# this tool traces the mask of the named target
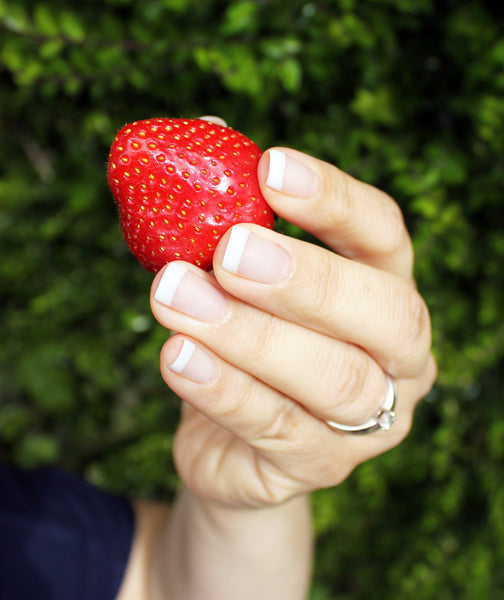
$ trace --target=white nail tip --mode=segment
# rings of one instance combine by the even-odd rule
[[[269,187],[277,191],[281,191],[282,189],[286,163],[286,156],[284,152],[272,149],[273,150],[269,150],[269,169],[266,184]]]
[[[167,306],[171,306],[174,295],[183,277],[187,273],[187,269],[178,263],[170,263],[167,267],[162,277],[154,296],[155,300]]]
[[[194,353],[195,349],[195,344],[188,340],[184,340],[183,344],[178,356],[175,360],[169,367],[173,372],[177,373],[181,373],[185,368],[191,359]]]
[[[238,226],[234,226],[231,230],[231,232],[223,259],[222,263],[222,267],[224,270],[233,274],[237,274],[242,256],[250,233],[250,231],[244,227]]]
[[[228,125],[226,121],[220,117],[212,115],[206,115],[198,118],[214,124],[220,125],[224,127],[228,127]]]

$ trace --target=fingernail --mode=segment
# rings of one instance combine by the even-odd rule
[[[207,115],[199,117],[202,121],[203,120],[225,127],[229,127],[226,121],[220,117],[212,115]]]
[[[276,191],[280,191],[288,195],[304,198],[307,198],[315,194],[318,188],[318,180],[314,173],[304,164],[283,152],[275,149],[266,151],[269,158],[269,164],[266,185]]]
[[[187,315],[205,321],[217,321],[223,314],[226,304],[226,300],[219,290],[207,281],[196,275],[179,263],[174,262],[167,265],[154,295],[155,300]]]
[[[238,225],[233,227],[227,244],[222,263],[222,268],[230,273],[239,275],[248,279],[262,283],[270,284],[279,283],[288,277],[291,267],[291,258],[287,251],[278,245],[255,234],[243,226]]]
[[[217,371],[215,364],[212,359],[192,342],[184,338],[181,346],[173,348],[177,351],[175,358],[167,367],[172,371],[198,383],[209,383],[215,379]],[[168,361],[170,361],[170,355],[168,355]]]

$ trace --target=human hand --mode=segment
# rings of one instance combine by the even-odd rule
[[[437,370],[430,352],[430,323],[428,311],[413,281],[413,250],[400,210],[389,196],[328,164],[288,148],[264,153],[257,171],[265,198],[277,214],[311,233],[328,246],[329,250],[252,225],[237,225],[224,236],[215,252],[212,275],[186,263],[171,263],[155,276],[150,302],[155,316],[164,327],[180,332],[170,338],[161,351],[161,372],[165,382],[185,401],[174,447],[175,464],[186,486],[197,496],[238,507],[278,504],[294,496],[341,483],[358,464],[397,445],[409,432],[416,403],[429,391]],[[386,372],[396,381],[398,394],[397,419],[390,430],[361,435],[335,431],[326,421],[357,425],[364,422],[381,408],[387,384]]]

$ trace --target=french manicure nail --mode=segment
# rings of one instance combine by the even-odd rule
[[[215,379],[217,370],[215,364],[212,359],[192,342],[190,340],[184,339],[176,357],[168,366],[171,371],[184,376],[198,383],[209,383]]]
[[[223,126],[224,127],[228,127],[228,125],[226,121],[220,117],[212,115],[206,115],[204,116],[198,117],[202,120],[208,121],[208,122]]]
[[[222,262],[222,268],[230,273],[239,275],[248,279],[262,283],[271,284],[278,283],[287,278],[291,268],[291,258],[288,252],[278,245],[255,234],[241,225],[232,227]]]
[[[308,198],[315,194],[318,188],[318,180],[314,173],[304,164],[283,152],[276,149],[271,149],[267,151],[269,159],[269,164],[266,185],[275,191],[279,191],[289,195],[304,198]]]
[[[173,261],[165,269],[154,296],[155,300],[189,316],[205,321],[217,321],[223,314],[226,304],[226,300],[223,294],[213,285],[190,271],[184,266]]]

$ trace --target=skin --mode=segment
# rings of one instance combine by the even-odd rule
[[[119,599],[139,598],[168,599],[301,599],[307,596],[312,556],[308,495],[313,490],[338,485],[361,463],[396,446],[408,434],[417,402],[431,389],[437,370],[431,354],[430,316],[413,280],[413,250],[399,207],[387,194],[355,179],[331,165],[288,148],[279,149],[306,167],[315,177],[304,188],[305,197],[296,197],[295,187],[284,182],[283,192],[266,186],[270,157],[267,151],[260,160],[258,175],[265,198],[277,214],[325,242],[326,249],[252,225],[243,226],[285,252],[288,266],[280,283],[260,283],[222,268],[230,233],[226,234],[216,250],[212,275],[187,264],[188,272],[210,284],[226,302],[217,320],[198,319],[157,301],[154,296],[164,271],[158,273],[152,285],[151,305],[154,316],[168,330],[178,331],[163,346],[159,364],[164,381],[183,399],[182,417],[175,440],[174,457],[184,486],[173,508],[139,502],[136,506],[138,523],[135,545]],[[361,436],[338,432],[327,425],[327,420],[350,424],[361,424],[380,408],[386,387],[386,372],[396,380],[398,395],[397,420],[390,430]],[[170,368],[187,338],[213,367],[211,381],[196,381],[198,364],[177,374]]]

